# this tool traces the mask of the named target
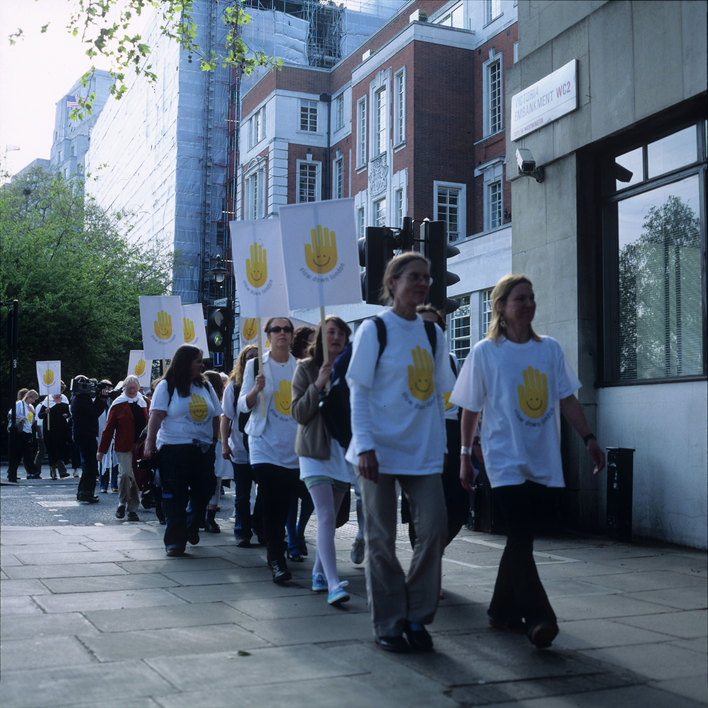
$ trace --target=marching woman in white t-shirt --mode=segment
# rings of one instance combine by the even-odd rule
[[[267,560],[275,583],[286,583],[292,576],[286,565],[284,531],[291,499],[297,492],[299,477],[298,461],[294,446],[297,426],[291,415],[292,381],[297,361],[289,351],[294,329],[289,318],[274,317],[266,322],[265,331],[270,341],[270,350],[264,355],[262,369],[255,375],[255,359],[247,363],[238,402],[238,411],[251,414],[244,430],[248,436],[250,461],[262,498],[262,515],[267,547]],[[261,395],[265,401],[262,408]]]
[[[198,528],[205,515],[207,503],[213,492],[215,481],[214,471],[215,451],[222,409],[218,398],[211,385],[202,374],[202,350],[192,345],[184,344],[177,349],[163,377],[159,382],[152,397],[144,455],[149,458],[157,448],[162,495],[162,508],[166,521],[164,540],[167,556],[182,556],[188,543],[195,545],[199,542]]]
[[[493,596],[488,611],[491,627],[525,634],[538,649],[550,646],[558,631],[556,618],[540,580],[533,557],[533,541],[548,505],[549,488],[562,488],[564,482],[560,451],[559,423],[561,413],[583,439],[597,474],[605,465],[604,454],[591,431],[580,404],[574,394],[581,385],[557,342],[550,337],[537,335],[531,325],[537,307],[531,282],[524,275],[512,274],[500,279],[492,293],[492,320],[486,338],[476,344],[465,362],[451,396],[451,401],[462,407],[460,479],[463,487],[471,491],[474,475],[471,457],[473,439],[481,412],[484,416],[481,439],[486,471],[506,525],[507,542],[500,564]]]
[[[432,622],[437,608],[441,579],[441,560],[446,534],[446,513],[441,478],[446,444],[443,400],[449,368],[447,350],[442,333],[437,325],[430,324],[430,335],[416,309],[427,297],[430,285],[429,261],[418,252],[406,252],[394,257],[388,264],[383,278],[382,301],[393,306],[379,315],[385,327],[386,343],[380,356],[380,340],[374,320],[365,321],[356,333],[347,378],[351,393],[352,438],[346,457],[356,468],[362,496],[365,524],[367,591],[377,645],[388,652],[431,651],[434,643],[424,625]],[[407,495],[417,537],[409,572],[405,574],[395,554],[397,507],[397,480]]]

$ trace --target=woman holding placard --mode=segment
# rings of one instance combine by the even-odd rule
[[[244,413],[251,412],[245,431],[249,437],[249,459],[262,496],[263,508],[263,521],[267,547],[267,559],[274,583],[285,583],[292,577],[285,560],[284,530],[291,498],[296,494],[299,477],[298,459],[294,448],[297,426],[291,415],[292,382],[297,361],[289,351],[294,329],[289,318],[275,317],[267,321],[264,329],[271,346],[255,374],[255,359],[247,363],[238,402],[238,410]]]
[[[437,325],[423,321],[415,310],[427,297],[431,281],[429,261],[418,252],[404,252],[389,261],[383,277],[382,300],[392,307],[380,314],[378,323],[366,320],[356,333],[347,378],[351,392],[351,419],[353,436],[346,457],[357,469],[363,504],[365,528],[367,591],[377,645],[388,652],[431,651],[434,643],[424,626],[433,620],[439,599],[442,555],[446,534],[446,513],[441,478],[445,451],[444,394],[449,370],[444,336]],[[417,535],[409,572],[405,574],[395,554],[397,508],[397,481],[407,496]]]

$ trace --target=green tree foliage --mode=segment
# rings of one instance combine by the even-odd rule
[[[127,89],[126,74],[142,75],[151,83],[157,79],[151,60],[152,48],[135,28],[144,12],[156,9],[161,35],[178,42],[181,48],[198,59],[203,71],[213,70],[219,65],[236,68],[248,75],[258,66],[276,68],[282,64],[281,60],[271,58],[260,52],[251,52],[240,35],[240,27],[250,21],[250,16],[243,10],[240,0],[208,0],[218,4],[222,10],[222,20],[228,29],[225,47],[219,52],[212,50],[207,53],[199,44],[199,28],[195,19],[194,0],[70,0],[73,10],[66,30],[86,47],[86,53],[92,62],[99,56],[106,58],[111,62],[111,74],[115,80],[110,92],[120,99]],[[71,113],[73,118],[82,119],[91,113],[95,97],[92,93]],[[19,28],[8,36],[12,45],[23,37],[23,30]],[[95,68],[93,65],[81,79],[86,86]],[[49,24],[42,26],[41,31],[46,32]]]
[[[78,373],[115,382],[124,378],[127,369],[129,350],[142,348],[138,295],[165,295],[170,287],[172,255],[158,249],[132,244],[117,229],[117,219],[104,211],[84,192],[80,180],[66,181],[59,175],[36,169],[15,179],[0,189],[0,298],[4,303],[16,299],[20,302],[18,386],[37,386],[35,362],[39,360],[62,360],[62,379],[67,382]],[[3,378],[7,375],[9,358],[7,342],[4,336],[0,345]],[[7,308],[3,308],[3,324],[7,316]]]

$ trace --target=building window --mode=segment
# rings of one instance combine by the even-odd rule
[[[300,203],[318,201],[320,198],[320,164],[308,161],[303,161],[298,163],[298,186],[297,201]]]
[[[366,96],[358,101],[357,106],[357,167],[361,167],[365,165],[367,160],[367,109]]]
[[[249,220],[261,219],[265,217],[265,167],[259,167],[245,177],[244,192],[244,219]]]
[[[447,227],[448,241],[452,243],[459,240],[464,237],[464,226],[463,222],[464,212],[464,198],[465,190],[463,185],[455,184],[435,183],[435,216],[436,220],[445,221]]]
[[[340,199],[344,197],[344,164],[343,157],[339,156],[334,160],[332,180],[333,178],[332,193],[332,198],[336,199]]]
[[[399,228],[401,227],[404,215],[404,206],[403,189],[397,189],[394,193],[395,222],[393,225]]]
[[[501,15],[501,0],[485,0],[485,23],[489,23],[493,21]]]
[[[405,71],[401,70],[395,74],[394,79],[394,145],[399,145],[405,142]]]
[[[437,23],[438,24],[458,28],[464,28],[464,20],[463,3],[460,2],[443,15]]]
[[[480,292],[480,339],[485,337],[491,324],[492,312],[492,289],[488,289]]]
[[[265,136],[265,106],[264,106],[253,114],[248,123],[248,146],[250,150],[257,145]]]
[[[374,113],[373,117],[374,123],[374,153],[376,157],[386,151],[386,116],[387,106],[386,87],[382,87],[377,90],[374,95]]]
[[[484,105],[485,109],[484,114],[484,134],[488,135],[496,133],[502,130],[503,124],[502,68],[501,56],[490,53],[490,60],[484,64]]]
[[[344,94],[342,93],[335,97],[334,102],[334,127],[335,131],[341,130],[344,126]]]
[[[364,208],[357,208],[357,234],[358,238],[363,238],[365,235],[365,212]]]
[[[487,222],[487,230],[496,229],[502,225],[503,205],[503,198],[502,185],[501,181],[496,181],[487,185],[487,202],[486,206]]]
[[[470,351],[471,345],[471,318],[470,295],[464,295],[455,297],[459,304],[458,309],[448,315],[448,327],[450,350],[454,353],[458,360],[460,368]]]
[[[386,226],[386,199],[382,197],[382,199],[375,201],[373,205],[373,216],[374,226]]]
[[[706,217],[701,215],[702,174],[707,166],[705,140],[706,122],[701,122],[620,155],[609,157],[604,168],[604,182],[607,192],[603,201],[603,251],[605,255],[604,332],[605,378],[611,382],[631,382],[641,380],[657,380],[706,374],[704,333],[706,278],[702,257],[706,244]]]
[[[317,132],[318,127],[317,116],[317,102],[310,100],[301,100],[300,105],[300,130],[310,132]]]

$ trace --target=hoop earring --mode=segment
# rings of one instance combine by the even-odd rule
[[[499,323],[501,328],[505,328],[506,326],[506,322],[503,316],[501,316],[500,319]]]

